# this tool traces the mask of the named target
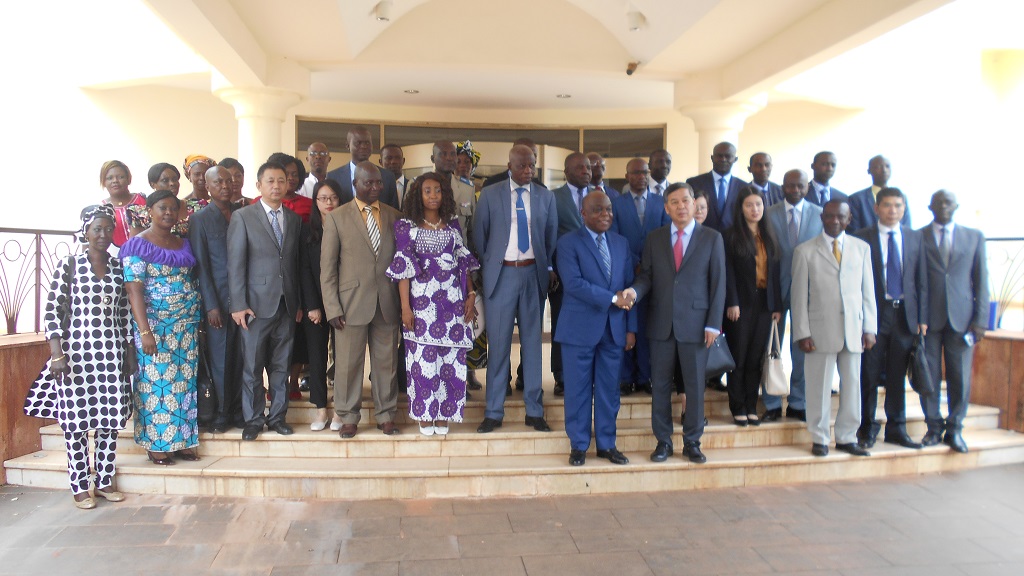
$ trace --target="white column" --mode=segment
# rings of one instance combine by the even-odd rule
[[[699,101],[677,105],[680,113],[692,119],[698,135],[698,147],[699,153],[698,168],[701,173],[711,171],[711,156],[713,147],[720,142],[727,141],[739,147],[739,137],[746,119],[764,107],[764,103],[756,101]]]
[[[213,93],[225,102],[233,106],[238,124],[238,149],[237,158],[248,172],[252,172],[255,182],[255,170],[274,152],[282,151],[282,129],[287,110],[299,103],[302,97],[299,93],[287,90],[274,88],[249,88],[226,86],[214,89]]]

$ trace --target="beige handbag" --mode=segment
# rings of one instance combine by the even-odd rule
[[[762,385],[766,394],[777,396],[788,396],[790,389],[790,378],[786,373],[782,358],[780,340],[777,320],[772,320],[771,332],[764,359],[762,370]]]

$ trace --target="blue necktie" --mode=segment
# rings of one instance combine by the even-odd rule
[[[610,283],[611,279],[611,261],[609,252],[603,234],[599,234],[597,237],[597,245],[602,259],[602,263],[606,278]]]
[[[283,244],[283,232],[278,219],[279,210],[270,210],[271,220],[271,226],[275,236],[276,242],[280,250]]]
[[[516,202],[517,221],[518,249],[520,253],[524,253],[528,251],[530,246],[528,224],[525,206],[523,199],[523,194],[528,189],[520,187],[515,190],[518,194]]]
[[[886,297],[893,300],[902,299],[903,293],[902,268],[895,238],[894,231],[888,232],[888,256],[886,264]]]
[[[720,215],[724,213],[725,206],[727,197],[724,178],[720,178],[718,183],[717,204],[718,211]]]

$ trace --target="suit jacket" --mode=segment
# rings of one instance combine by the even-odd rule
[[[781,186],[773,182],[769,181],[765,195],[765,209],[773,205],[784,201],[784,195]],[[757,186],[755,183],[751,182],[750,186]]]
[[[870,187],[859,191],[849,196],[848,201],[851,211],[851,223],[847,230],[855,232],[876,225],[878,220],[875,210],[876,201]],[[909,205],[900,223],[902,227],[910,227],[911,225]]]
[[[498,183],[507,182],[510,178],[509,171],[505,170],[486,178],[482,185],[482,189]],[[545,186],[543,182],[536,176],[532,179],[532,183],[539,186]]]
[[[189,230],[189,239],[192,251],[196,259],[199,288],[203,303],[203,309],[207,312],[217,309],[224,314],[231,312],[228,270],[228,253],[227,244],[228,222],[215,204],[211,203],[191,216]]]
[[[916,333],[918,324],[924,323],[928,316],[928,304],[929,300],[926,263],[922,246],[922,234],[906,226],[901,226],[902,246],[903,295],[905,319],[912,334]],[[892,305],[886,301],[885,265],[883,265],[878,225],[877,224],[860,230],[854,235],[864,241],[870,246],[872,267],[874,274],[874,288],[877,308]]]
[[[638,217],[632,194],[627,191],[612,201],[613,215],[612,231],[625,237],[629,244],[634,267],[640,264],[645,241],[650,232],[663,226],[667,226],[671,221],[664,209],[664,198],[649,193],[645,208],[643,225]]]
[[[512,202],[510,181],[506,179],[482,189],[474,218],[474,240],[482,266],[484,294],[489,297],[494,293],[510,237]],[[532,248],[535,256],[538,287],[543,301],[549,284],[549,267],[553,267],[558,225],[554,195],[546,188],[531,182],[530,189],[530,232]]]
[[[789,309],[792,279],[792,264],[793,254],[796,246],[818,236],[822,233],[821,210],[820,206],[805,202],[802,211],[802,217],[798,231],[797,244],[791,244],[789,240],[787,215],[786,211],[787,205],[785,201],[774,205],[766,210],[765,214],[780,246],[780,292],[784,308]]]
[[[645,242],[640,270],[633,287],[639,299],[649,293],[647,324],[647,336],[652,339],[667,340],[671,337],[681,343],[704,343],[705,327],[721,331],[724,316],[726,283],[725,260],[723,240],[720,233],[700,224],[696,224],[677,273],[670,240],[671,226],[664,226],[651,232]]]
[[[341,205],[348,203],[354,198],[354,191],[352,185],[352,180],[351,163],[345,163],[344,165],[332,171],[328,172],[328,177],[337,181],[342,186],[342,198],[339,199]],[[395,177],[391,171],[378,166],[381,174],[384,187],[380,194],[379,201],[392,207],[397,210],[399,205],[397,188]]]
[[[602,188],[606,195],[612,200],[618,198],[622,193],[611,186],[607,181],[603,181]]]
[[[397,284],[389,280],[385,274],[393,259],[395,251],[394,223],[401,218],[399,211],[380,202],[380,241],[379,252],[375,257],[366,226],[357,203],[353,201],[335,209],[325,218],[320,261],[320,280],[325,312],[328,319],[344,317],[346,324],[361,326],[369,324],[373,318],[379,304],[385,323],[396,324],[400,321],[400,303]]]
[[[562,304],[553,341],[560,343],[592,347],[598,345],[605,332],[605,327],[610,324],[615,344],[624,347],[627,331],[636,333],[636,318],[633,311],[627,312],[611,304],[616,293],[632,285],[634,278],[632,262],[626,238],[609,231],[605,235],[611,261],[611,281],[606,277],[600,252],[594,239],[586,227],[582,227],[563,236],[558,240],[556,253],[560,277],[564,287]]]
[[[756,297],[756,258],[752,255],[739,255],[737,248],[738,239],[729,230],[723,235],[726,263],[726,296],[725,307],[738,306],[742,309],[750,309],[755,305]],[[767,310],[774,312],[781,312],[783,308],[780,290],[780,265],[778,259],[772,260],[773,252],[769,251],[768,256],[767,268],[768,272],[766,293],[767,299]]]
[[[948,324],[956,332],[965,332],[973,326],[988,328],[990,295],[989,297],[985,237],[981,231],[955,224],[948,265],[943,264],[931,223],[920,230],[926,262],[929,300],[927,319],[929,330],[940,330]]]
[[[566,184],[551,191],[555,198],[558,223],[557,236],[560,238],[567,233],[580,229],[583,225],[582,215],[576,205],[573,197],[573,193],[568,184]]]
[[[693,190],[703,190],[708,196],[708,215],[703,225],[722,232],[732,224],[732,215],[733,207],[740,189],[748,184],[735,175],[731,175],[727,195],[726,204],[723,213],[719,213],[717,202],[717,192],[712,171],[685,180]]]
[[[238,312],[250,308],[258,318],[270,318],[276,314],[282,295],[285,301],[287,312],[293,316],[299,309],[298,268],[301,219],[292,211],[282,206],[281,226],[284,236],[282,248],[278,247],[269,219],[261,201],[257,200],[233,213],[227,232],[228,270],[231,312]]]
[[[835,261],[831,247],[820,235],[797,246],[793,256],[792,313],[792,338],[794,342],[812,337],[817,352],[838,353],[846,346],[851,352],[863,353],[862,335],[877,333],[877,318],[870,249],[866,243],[850,235],[845,236],[841,265]]]
[[[299,282],[302,307],[305,311],[314,310],[323,311],[323,299],[320,279],[321,275],[321,248],[322,242],[312,241],[312,227],[308,224],[304,224],[301,229],[300,242],[300,278]],[[322,319],[326,323],[327,318]]]
[[[824,203],[816,190],[812,181],[808,183],[808,191],[805,200],[806,200],[820,207],[824,207]],[[848,200],[849,197],[844,193],[835,188],[830,186],[830,199],[834,200],[837,199],[844,199]]]

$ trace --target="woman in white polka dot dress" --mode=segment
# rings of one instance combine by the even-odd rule
[[[114,502],[125,499],[114,484],[115,467],[114,462],[118,430],[123,429],[130,412],[130,376],[135,370],[135,351],[129,336],[129,310],[120,261],[107,252],[114,236],[115,218],[113,209],[108,205],[88,207],[82,213],[83,222],[79,241],[88,243],[88,250],[82,254],[68,256],[55,270],[45,314],[46,336],[50,346],[51,358],[30,390],[26,400],[25,413],[31,416],[56,419],[63,430],[67,444],[69,477],[76,507],[83,509],[95,508],[96,503],[90,491],[89,432],[94,431],[95,495]]]

